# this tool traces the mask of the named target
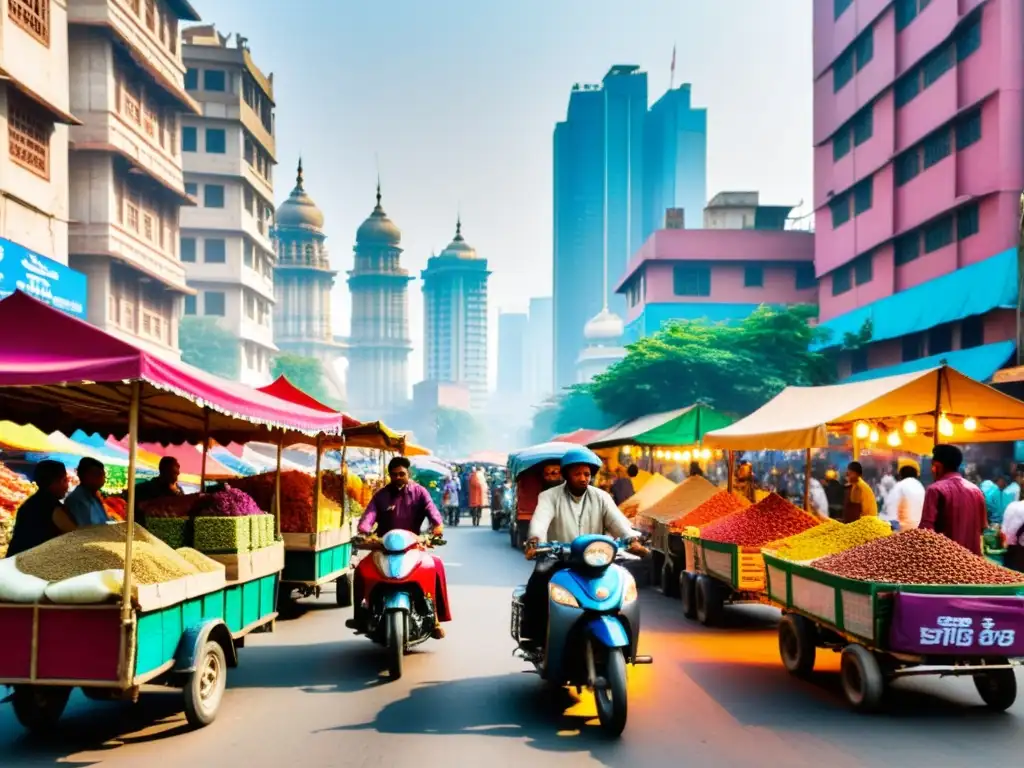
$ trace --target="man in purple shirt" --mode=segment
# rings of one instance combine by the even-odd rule
[[[932,460],[932,472],[935,480],[926,491],[920,528],[933,530],[948,537],[977,555],[982,555],[981,539],[987,520],[987,512],[984,495],[978,487],[965,480],[960,473],[963,456],[961,451],[955,445],[935,445]]]
[[[381,537],[391,530],[405,530],[419,534],[425,521],[429,519],[432,525],[431,531],[434,536],[441,536],[444,529],[442,518],[426,489],[410,479],[410,461],[402,456],[396,456],[389,462],[388,469],[390,483],[375,493],[358,522],[358,533],[365,535],[372,532]],[[438,621],[449,622],[451,617],[444,567],[440,558],[433,556],[438,582],[437,588],[438,602],[436,608]],[[358,569],[355,569],[353,584],[354,594],[354,605],[358,607],[362,604],[363,588]],[[434,632],[434,638],[444,638],[444,630],[439,625]],[[351,626],[357,626],[354,618],[347,623]]]

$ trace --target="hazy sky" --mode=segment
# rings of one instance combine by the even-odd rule
[[[552,130],[563,117],[573,82],[598,82],[612,64],[638,64],[648,71],[651,103],[667,89],[673,44],[677,46],[676,82],[692,82],[694,105],[708,107],[708,191],[759,190],[766,202],[792,204],[811,198],[811,0],[412,0],[192,0],[205,22],[214,22],[221,33],[243,33],[260,68],[274,74],[279,160],[274,182],[279,203],[290,193],[298,154],[304,157],[307,189],[324,211],[332,263],[340,273],[333,306],[336,331],[348,333],[350,305],[343,272],[351,268],[354,231],[372,209],[378,160],[386,211],[403,231],[404,265],[418,277],[432,249],[441,250],[451,239],[460,206],[465,237],[490,263],[491,383],[494,387],[497,311],[525,311],[530,296],[550,295],[552,246]],[[415,348],[410,363],[413,384],[422,377],[422,304],[419,279],[410,286],[410,321]]]

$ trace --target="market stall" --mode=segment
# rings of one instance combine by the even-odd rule
[[[138,441],[172,444],[204,442],[211,438],[226,442],[337,432],[335,420],[186,366],[166,361],[18,292],[0,302],[0,325],[21,329],[0,339],[0,411],[47,431],[79,427],[90,433],[129,436],[126,523],[82,528],[0,562],[0,683],[13,686],[12,704],[21,723],[31,730],[45,731],[60,719],[72,688],[80,687],[93,697],[136,698],[142,686],[160,684],[181,689],[187,718],[194,727],[210,723],[216,715],[226,684],[226,668],[235,664],[246,634],[273,625],[275,596],[283,562],[283,547],[277,542],[251,550],[254,536],[264,544],[268,526],[240,512],[209,516],[218,531],[237,534],[236,551],[221,556],[247,571],[233,578],[226,566],[199,552],[174,549],[136,524],[135,474]],[[219,546],[228,549],[230,542],[221,536]]]

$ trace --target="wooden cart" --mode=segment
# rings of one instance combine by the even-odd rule
[[[725,605],[766,603],[764,561],[760,551],[729,544],[711,541],[684,535],[683,540],[687,570],[680,576],[680,589],[684,615],[688,618],[695,618],[707,627],[721,624]]]
[[[341,528],[317,533],[282,533],[285,549],[284,568],[282,575],[281,598],[287,598],[290,592],[295,590],[305,597],[312,595],[319,597],[322,586],[332,582],[336,583],[336,602],[341,607],[351,607],[353,599],[353,585],[351,561],[351,526],[347,522]]]

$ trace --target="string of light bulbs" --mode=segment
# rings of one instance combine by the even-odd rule
[[[898,448],[903,442],[903,436],[913,436],[918,434],[918,425],[915,419],[909,417],[903,420],[901,427],[888,430],[885,437],[885,442],[889,447]],[[866,421],[857,421],[854,426],[853,435],[859,440],[874,444],[881,442],[881,435],[878,427]],[[957,427],[946,413],[942,412],[939,417],[938,424],[938,434],[943,437],[950,438],[955,435]],[[974,417],[968,416],[962,419],[960,426],[965,432],[973,432],[977,430],[978,422]]]

